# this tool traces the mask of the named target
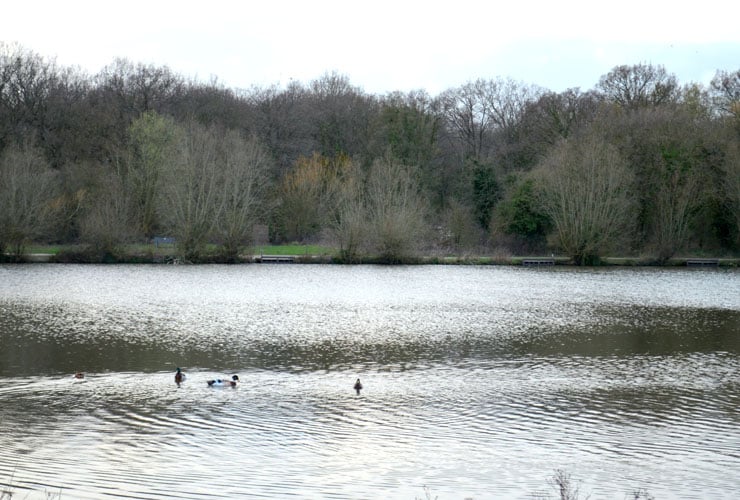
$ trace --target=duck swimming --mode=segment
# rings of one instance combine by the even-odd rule
[[[363,387],[361,382],[359,378],[358,378],[355,383],[353,387],[358,395],[360,395],[360,391],[361,391]]]
[[[209,387],[236,387],[239,380],[238,375],[232,375],[231,380],[225,379],[220,379],[210,380],[206,382]]]
[[[180,370],[182,369],[178,367],[176,370],[176,373],[174,377],[175,381],[178,385],[183,382],[186,378],[186,375]]]

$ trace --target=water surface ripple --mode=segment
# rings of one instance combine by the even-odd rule
[[[426,486],[433,497],[463,499],[557,497],[547,481],[555,469],[567,470],[592,497],[622,499],[642,487],[657,499],[734,498],[740,482],[740,273],[721,269],[530,269],[486,267],[267,266],[132,266],[0,265],[0,489],[31,500],[56,492],[73,499],[350,498],[424,498]],[[242,383],[236,388],[208,388],[205,380],[238,372]],[[187,371],[188,379],[178,387],[172,379],[176,365]],[[351,386],[359,376],[365,387],[358,397]],[[71,378],[78,369],[87,372],[83,382]]]

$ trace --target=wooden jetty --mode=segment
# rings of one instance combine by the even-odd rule
[[[522,260],[522,266],[551,266],[555,265],[555,258],[526,258]]]
[[[691,258],[686,260],[686,266],[719,266],[719,259],[713,258]]]
[[[262,263],[291,263],[295,262],[295,256],[289,255],[260,255],[255,257],[255,262]]]

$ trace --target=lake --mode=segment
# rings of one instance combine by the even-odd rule
[[[0,266],[0,489],[29,500],[60,494],[62,499],[363,498],[516,499],[559,498],[550,480],[557,469],[567,472],[583,497],[625,499],[641,488],[656,499],[735,498],[740,485],[740,273],[732,269],[603,268],[470,266],[421,266],[399,267],[271,264],[186,266],[33,264]],[[205,381],[236,374],[241,378],[237,388],[210,388]],[[173,380],[177,366],[188,376],[181,385]],[[358,377],[364,386],[359,396],[352,387]]]

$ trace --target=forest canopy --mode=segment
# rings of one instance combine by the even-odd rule
[[[68,243],[84,245],[95,253],[116,253],[122,246],[164,236],[174,238],[180,256],[196,262],[213,245],[226,259],[236,259],[254,240],[256,227],[266,228],[271,242],[323,243],[336,247],[349,262],[370,255],[392,263],[423,255],[507,253],[514,255],[557,252],[585,264],[607,255],[647,256],[661,263],[680,253],[731,255],[740,252],[740,69],[718,69],[709,85],[680,81],[664,66],[642,63],[614,67],[589,89],[574,88],[559,92],[499,76],[468,81],[433,96],[422,90],[370,95],[334,71],[309,82],[241,89],[184,78],[167,68],[117,59],[93,76],[13,44],[0,43],[0,253],[21,254],[30,243]]]

